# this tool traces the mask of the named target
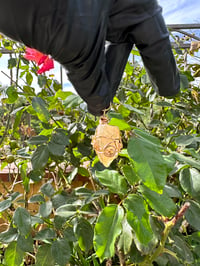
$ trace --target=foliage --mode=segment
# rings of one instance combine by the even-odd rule
[[[23,58],[24,47],[12,41],[2,38],[1,46],[14,52],[8,61],[8,67],[11,71],[10,86],[2,88],[1,111],[2,117],[0,135],[1,151],[1,169],[12,164],[18,169],[11,187],[4,185],[0,205],[1,218],[6,225],[6,229],[0,233],[0,252],[1,265],[7,266],[28,265],[46,266],[55,265],[89,265],[156,265],[160,266],[175,265],[199,265],[200,261],[199,251],[200,245],[200,166],[199,161],[200,125],[199,88],[194,78],[200,66],[196,64],[188,64],[186,69],[183,50],[174,51],[181,74],[181,94],[172,99],[165,99],[156,95],[150,85],[143,66],[137,62],[127,64],[124,77],[111,109],[108,113],[111,125],[118,125],[122,133],[123,149],[118,157],[107,170],[98,160],[91,146],[91,138],[99,121],[88,113],[84,102],[77,95],[62,89],[62,85],[51,75],[37,75],[37,66]],[[31,184],[41,184],[39,191],[31,193]],[[19,177],[23,187],[23,193],[17,191]],[[30,209],[31,204],[34,204],[35,211]],[[133,51],[134,57],[138,51]],[[46,179],[47,172],[50,178]]]

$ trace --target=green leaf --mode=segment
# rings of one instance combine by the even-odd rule
[[[118,108],[118,112],[122,115],[122,119],[125,118],[127,118],[130,114],[131,111],[123,105],[120,105]]]
[[[113,118],[117,118],[118,119],[123,120],[123,117],[120,113],[112,111],[109,111],[108,115],[109,119]]]
[[[1,233],[0,234],[0,242],[3,243],[9,243],[14,241],[14,239],[15,241],[18,235],[18,232],[16,228],[10,227],[8,230]]]
[[[93,191],[90,190],[84,187],[78,187],[74,189],[74,193],[76,196],[85,197],[91,197],[93,195]]]
[[[70,226],[68,226],[63,232],[64,238],[68,240],[69,242],[73,242],[77,241],[77,240],[74,233],[73,228]]]
[[[129,60],[126,65],[125,70],[126,75],[127,75],[131,76],[133,73],[133,67],[130,63]]]
[[[74,108],[80,105],[83,101],[80,97],[81,96],[79,96],[75,94],[71,94],[73,95],[69,95],[66,99],[67,100],[64,100],[63,104],[65,107],[66,108]]]
[[[12,69],[12,68],[17,66],[17,59],[15,58],[12,58],[8,59],[8,69]]]
[[[197,151],[193,148],[186,148],[188,149],[184,149],[184,152],[190,155],[194,158],[200,160],[200,154],[198,153],[198,149]]]
[[[64,217],[69,218],[72,216],[74,216],[77,212],[77,206],[70,204],[66,204],[64,205],[59,207],[56,211],[56,215]]]
[[[185,168],[181,170],[180,173],[179,177],[180,183],[185,192],[186,192],[191,196],[194,198],[195,198],[200,201],[200,172],[197,170],[193,168]]]
[[[21,196],[23,195],[21,194],[17,191],[18,192],[15,192],[11,193],[9,199],[10,197],[12,201],[14,201]]]
[[[9,104],[13,104],[18,98],[18,94],[17,89],[13,86],[11,86],[7,88],[6,93],[8,97],[8,99],[7,103]]]
[[[54,221],[54,225],[56,230],[62,230],[63,229],[63,225],[66,223],[67,219],[67,218],[56,215],[55,214]]]
[[[156,103],[157,106],[166,107],[172,107],[172,104],[168,102],[164,101],[161,101]]]
[[[148,245],[148,243],[152,240],[153,236],[153,232],[150,224],[148,207],[144,200],[139,196],[135,194],[129,194],[127,198],[125,200],[123,205],[124,205],[127,211],[127,220],[130,225],[133,229],[135,233],[138,240],[144,245]]]
[[[41,120],[43,122],[48,123],[50,119],[50,115],[47,109],[47,106],[43,99],[38,97],[33,97],[32,100],[32,105],[40,121]]]
[[[68,240],[64,239],[57,239],[57,240],[53,242],[52,247],[52,256],[54,257],[55,261],[55,262],[59,264],[59,266],[67,266],[65,265],[69,262],[71,255],[71,249]]]
[[[60,156],[64,155],[66,145],[64,144],[58,144],[50,141],[48,144],[48,148],[50,153],[55,156]]]
[[[177,209],[175,204],[173,201],[163,189],[163,194],[158,194],[157,192],[153,191],[148,188],[144,186],[140,186],[140,190],[142,193],[145,199],[151,207],[155,211],[163,216],[167,217],[171,217],[175,214]]]
[[[22,266],[24,255],[24,251],[21,250],[18,246],[16,242],[11,242],[13,243],[10,243],[6,249],[5,254],[5,260],[6,266]]]
[[[40,231],[35,235],[34,240],[41,240],[52,239],[56,238],[56,232],[52,229],[50,228],[46,228]]]
[[[46,85],[47,81],[47,79],[45,75],[38,75],[38,84],[40,87],[41,88]]]
[[[67,179],[69,183],[70,185],[71,183],[76,176],[78,172],[78,168],[75,168],[68,177]]]
[[[78,174],[81,174],[79,175],[89,177],[90,176],[90,172],[88,171],[89,170],[84,167],[79,167],[78,170]]]
[[[146,186],[155,191],[159,193],[161,192],[165,184],[167,175],[167,166],[158,146],[159,143],[156,138],[152,137],[148,135],[148,137],[133,137],[128,143],[128,152],[130,157],[134,160],[134,164],[136,172]]]
[[[190,202],[190,207],[188,209],[185,214],[185,217],[189,224],[197,230],[200,230],[200,204],[196,203],[198,202],[192,201],[190,199],[189,204]]]
[[[188,265],[192,265],[194,261],[194,258],[189,246],[187,244],[182,238],[176,235],[174,235],[173,238],[173,252],[175,252],[178,256],[178,257],[183,259],[185,265],[190,264]]]
[[[31,235],[30,235],[27,237],[20,235],[19,236],[17,240],[17,244],[20,249],[25,252],[32,252],[34,251],[33,246],[33,239]]]
[[[124,211],[122,207],[114,204],[113,204],[104,208],[100,215],[99,216],[97,222],[95,226],[94,237],[94,247],[97,255],[100,259],[101,263],[104,259],[108,258],[111,258],[115,253],[115,243],[117,238],[121,232],[121,228],[122,228],[121,224],[124,217]]]
[[[176,185],[170,184],[169,183],[165,185],[164,190],[168,195],[170,198],[182,198],[182,196],[181,192],[178,187],[174,186]]]
[[[186,146],[191,144],[195,139],[195,137],[190,135],[181,135],[176,138],[175,139],[176,144],[180,146]]]
[[[33,154],[32,157],[31,161],[33,169],[34,170],[36,170],[41,169],[45,167],[48,161],[49,157],[49,151],[47,145],[42,145],[38,147],[37,148]]]
[[[31,73],[29,72],[27,72],[26,75],[26,81],[29,86],[31,86],[33,79],[33,77]]]
[[[36,255],[36,262],[35,266],[55,266],[55,262],[53,257],[52,254],[51,249],[51,245],[47,244],[43,244],[45,245],[40,246],[38,251]]]
[[[172,155],[175,159],[182,163],[186,163],[185,164],[198,169],[199,170],[200,170],[200,166],[199,161],[192,158],[188,156],[184,156],[184,155],[177,152],[173,152]]]
[[[15,212],[13,218],[14,222],[18,228],[19,232],[23,235],[26,236],[30,233],[31,227],[31,217],[28,211],[25,209],[21,207],[18,207]]]
[[[23,91],[24,95],[33,96],[35,96],[36,95],[35,90],[35,89],[29,86],[25,85],[24,87],[23,85]]]
[[[42,170],[31,170],[29,173],[29,179],[33,180],[35,182],[41,181],[42,177],[44,174]]]
[[[52,210],[52,202],[50,201],[46,201],[48,202],[45,202],[40,205],[39,212],[42,217],[46,218],[51,214]]]
[[[29,153],[28,155],[28,149],[26,148],[22,148],[18,150],[17,151],[17,155],[24,159],[30,159],[31,157]]]
[[[144,261],[145,258],[144,253],[143,255],[141,251],[140,253],[136,246],[134,242],[132,242],[131,248],[129,254],[128,254],[130,257],[130,261],[135,263],[132,265],[136,264],[136,265],[143,261]],[[159,266],[161,266],[160,264]]]
[[[69,145],[69,138],[66,131],[62,129],[57,129],[55,133],[52,136],[51,140],[48,144],[48,146],[50,153],[56,156],[62,156],[64,154],[66,146]]]
[[[11,206],[12,202],[10,198],[9,198],[5,200],[0,202],[0,212],[2,212],[7,209]]]
[[[70,194],[63,191],[61,194],[58,194],[58,193],[53,196],[51,200],[52,200],[53,206],[56,209],[61,206],[65,205],[66,204],[75,202],[78,199],[76,198]]]
[[[127,194],[127,186],[126,179],[116,171],[112,170],[109,170],[107,169],[103,171],[96,171],[95,176],[96,174],[96,176],[104,186],[106,186],[112,193],[123,194],[121,195]]]
[[[45,202],[45,200],[43,196],[39,194],[36,194],[32,196],[29,200],[30,203],[43,202]]]
[[[29,192],[30,188],[29,181],[30,181],[28,177],[27,178],[27,174],[28,170],[27,172],[28,167],[26,162],[25,162],[21,164],[19,168],[21,177],[23,181],[23,186],[26,192]]]
[[[159,222],[154,218],[150,215],[149,217],[150,223],[151,228],[153,232],[153,236],[151,240],[149,241],[147,245],[145,245],[139,241],[135,233],[136,232],[133,232],[133,236],[134,242],[139,252],[144,255],[145,254],[149,254],[154,251],[158,243],[158,240],[162,234],[163,230],[163,228]]]
[[[176,161],[172,155],[172,154],[168,155],[163,155],[163,159],[164,158],[167,170],[168,175],[169,174],[175,169],[175,165]]]
[[[91,225],[87,220],[83,218],[79,218],[78,220],[77,218],[74,228],[75,234],[77,237],[79,245],[82,251],[87,252],[92,248],[93,242],[93,229]]]
[[[64,145],[66,145],[64,146],[69,145],[69,136],[67,135],[67,131],[59,128],[60,129],[56,129],[56,131],[52,136],[51,141],[55,143]]]
[[[68,96],[72,95],[72,92],[60,90],[58,90],[55,95],[56,98],[62,98],[60,99],[65,100]]]
[[[132,229],[130,225],[128,223],[126,219],[124,219],[122,223],[122,232],[121,232],[119,240],[117,245],[119,249],[119,250],[124,251],[122,252],[126,255],[130,251],[132,242],[133,240]]]
[[[116,126],[121,130],[130,130],[131,128],[131,127],[128,123],[123,120],[115,118],[111,118],[110,123],[109,121],[109,125]]]
[[[40,189],[41,192],[45,195],[51,198],[54,194],[55,192],[54,187],[48,182],[44,184],[43,184]]]
[[[38,145],[42,144],[47,143],[47,142],[49,138],[46,136],[42,135],[38,135],[38,136],[31,137],[28,141],[29,144],[34,145]]]
[[[140,179],[136,173],[133,167],[129,165],[124,165],[123,168],[123,173],[129,183],[132,185],[137,184],[135,183],[139,182]]]
[[[144,115],[144,113],[140,110],[136,108],[135,109],[132,105],[128,104],[123,104],[124,107],[131,111],[135,113],[137,113],[141,115]]]
[[[147,132],[143,130],[136,128],[134,128],[134,134],[138,137],[142,139],[146,142],[147,142],[152,145],[157,146],[155,147],[161,148],[160,140],[156,137],[151,135]]]
[[[40,224],[44,224],[44,221],[40,218],[37,216],[32,216],[31,219],[32,217],[31,221],[32,219],[32,226],[34,227],[36,225]]]
[[[183,90],[188,88],[189,86],[189,82],[187,76],[183,74],[180,74],[180,88],[183,89]]]
[[[15,114],[15,120],[13,126],[13,131],[14,133],[17,129],[21,121],[21,118],[23,113],[25,109],[24,107],[20,107],[16,109],[11,113],[14,114]]]

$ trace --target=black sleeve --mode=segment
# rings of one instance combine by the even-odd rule
[[[131,34],[134,41],[142,57],[143,62],[151,81],[154,88],[159,95],[167,97],[168,96],[175,96],[179,92],[180,86],[180,82],[179,73],[176,64],[174,56],[172,52],[171,45],[169,39],[169,35],[164,22],[163,18],[160,13],[159,13],[151,18],[136,26]]]
[[[98,115],[102,114],[102,110],[107,108],[112,100],[112,90],[110,84],[109,78],[106,72],[106,64],[105,43],[109,11],[114,0],[95,0],[91,1],[87,0],[32,0],[20,0],[16,1],[12,0],[0,0],[0,32],[15,40],[23,43],[27,46],[34,48],[44,53],[52,55],[52,57],[66,68],[69,79],[79,95],[87,102],[89,111],[94,115]]]
[[[50,55],[66,68],[68,77],[79,95],[87,102],[89,111],[95,115],[100,115],[103,109],[107,108],[112,100],[121,79],[132,45],[136,44],[142,56],[146,68],[154,86],[161,95],[174,95],[178,90],[178,85],[179,81],[174,59],[171,50],[167,32],[159,11],[156,0],[95,0],[91,1],[87,0],[20,0],[16,1],[12,0],[0,0],[0,31],[10,37],[42,52]],[[105,51],[105,40],[111,41]]]
[[[162,96],[174,96],[179,92],[180,86],[180,79],[174,56],[172,52],[169,36],[162,14],[162,10],[156,0],[137,0],[133,1],[129,0],[117,0],[113,6],[112,12],[110,16],[110,21],[108,29],[107,39],[117,43],[127,42],[136,45],[142,57],[143,62],[152,84],[157,93]]]
[[[105,68],[107,76],[111,90],[112,94],[111,93],[111,98],[112,100],[116,93],[116,91],[120,83],[125,67],[133,45],[130,43],[109,43],[106,50],[106,64]]]

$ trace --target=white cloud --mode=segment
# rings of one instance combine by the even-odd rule
[[[185,0],[160,0],[158,1],[161,6],[162,6],[163,10],[163,15],[167,24],[196,23],[200,23],[200,1],[198,0],[189,0],[191,1]]]

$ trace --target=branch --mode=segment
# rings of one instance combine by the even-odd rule
[[[145,261],[140,264],[142,266],[152,265],[153,261],[159,256],[163,253],[165,252],[165,244],[167,240],[169,234],[171,230],[175,225],[178,221],[179,220],[183,217],[185,213],[190,206],[190,203],[188,202],[186,202],[181,208],[177,214],[171,220],[167,221],[164,223],[165,225],[164,231],[163,231],[161,240],[160,241],[158,248],[156,250],[152,255],[152,256],[146,258]]]
[[[178,220],[182,218],[187,210],[190,206],[190,203],[188,202],[186,202],[181,208],[175,217],[174,216],[172,220],[171,221],[171,222],[173,225],[174,226],[177,222]]]

